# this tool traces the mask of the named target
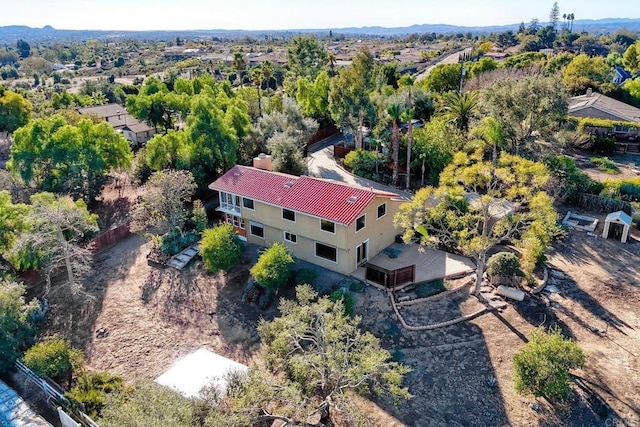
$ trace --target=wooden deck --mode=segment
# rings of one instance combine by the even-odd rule
[[[427,282],[442,278],[460,276],[474,271],[476,267],[474,263],[468,258],[431,248],[424,248],[424,251],[419,251],[417,244],[406,245],[404,244],[394,243],[385,250],[368,261],[368,263],[386,270],[392,271],[413,265],[416,265],[415,276],[415,283]],[[351,276],[366,283],[365,276],[365,268],[364,266],[357,269]]]

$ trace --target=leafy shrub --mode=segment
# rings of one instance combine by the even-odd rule
[[[65,395],[74,402],[82,404],[86,413],[93,418],[99,417],[106,400],[108,394],[121,390],[123,386],[123,378],[106,372],[97,372],[93,373],[87,373],[78,377],[77,384]]]
[[[245,285],[242,296],[242,302],[246,304],[250,304],[258,301],[261,294],[262,289],[264,289],[260,285],[253,281],[250,281]]]
[[[225,223],[205,231],[200,246],[200,252],[206,269],[211,272],[224,271],[228,270],[240,260],[243,248],[242,244],[237,236],[233,227],[231,224]]]
[[[24,298],[25,287],[15,282],[10,282],[0,279],[0,374],[12,367],[15,361],[21,354],[23,350],[32,344],[35,333],[34,323],[31,320],[34,312],[38,310],[39,305],[36,299],[27,305]]]
[[[349,290],[353,292],[361,292],[363,291],[365,286],[363,282],[359,281],[353,281],[355,282],[351,282],[349,286]]]
[[[437,279],[437,280],[429,282],[418,283],[415,287],[415,292],[419,298],[425,298],[446,291],[446,288],[443,279]]]
[[[207,226],[207,217],[204,205],[201,201],[197,199],[193,202],[192,213],[190,220],[193,227],[199,234],[202,234],[205,230]]]
[[[272,289],[267,288],[263,288],[262,293],[258,299],[257,303],[258,307],[264,310],[265,309],[271,304],[275,297],[275,291]]]
[[[486,272],[491,276],[513,277],[522,275],[521,267],[519,259],[514,253],[508,252],[500,252],[491,256],[487,262]]]
[[[607,173],[614,175],[620,173],[619,167],[611,160],[607,157],[591,157],[591,161],[598,166],[599,169]]]
[[[381,166],[384,160],[384,155],[376,152],[359,149],[348,153],[344,160],[344,165],[352,171],[356,175],[367,178],[372,178],[376,170],[376,166]]]
[[[172,256],[180,252],[199,240],[199,236],[197,232],[192,230],[192,231],[183,232],[179,227],[175,227],[162,237],[160,247],[161,251],[166,254]]]
[[[262,252],[256,264],[251,268],[250,272],[258,284],[266,288],[276,289],[284,287],[289,279],[292,268],[295,264],[296,260],[291,251],[282,243],[276,242]]]
[[[355,299],[353,295],[349,292],[342,289],[340,289],[333,292],[329,297],[331,301],[336,302],[339,300],[342,300],[344,308],[344,313],[348,316],[353,316],[355,309]]]
[[[573,159],[564,155],[549,156],[544,159],[544,162],[547,166],[553,178],[551,185],[552,192],[560,198],[572,203],[578,201],[581,193],[594,194],[599,194],[604,188],[603,184],[593,179],[578,169]],[[562,194],[557,194],[560,190]]]
[[[84,357],[81,351],[73,348],[64,340],[60,338],[51,338],[33,346],[26,351],[23,357],[23,363],[39,376],[48,376],[57,382],[65,380],[69,383],[74,372],[81,370],[84,364]]]
[[[306,284],[313,285],[317,276],[317,271],[312,268],[303,268],[295,271],[295,285],[299,285]]]
[[[607,154],[613,152],[615,149],[615,145],[616,141],[615,137],[608,136],[596,134],[591,134],[589,138],[589,149],[594,152],[598,153]]]
[[[533,332],[529,342],[525,345],[524,349],[514,356],[514,378],[516,390],[520,392],[531,392],[536,396],[540,396],[555,400],[566,398],[570,390],[571,376],[568,370],[583,367],[585,360],[585,355],[581,348],[574,342],[563,337],[559,329],[555,329],[546,334],[543,328],[539,328]]]

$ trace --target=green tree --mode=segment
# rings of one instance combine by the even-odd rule
[[[72,299],[81,289],[81,284],[78,279],[90,270],[91,253],[84,243],[88,234],[98,232],[97,215],[90,213],[82,199],[73,202],[69,197],[58,197],[51,193],[38,193],[31,197],[31,210],[29,218],[30,228],[20,236],[18,247],[21,251],[36,251],[40,266],[45,268],[48,289],[52,273],[60,269],[65,269],[67,276],[67,283],[72,292]]]
[[[25,58],[29,57],[31,53],[31,49],[30,45],[26,41],[22,39],[18,39],[16,45],[17,51],[20,57],[21,58]]]
[[[348,68],[341,69],[336,77],[332,79],[329,95],[329,108],[332,118],[337,125],[345,127],[355,131],[355,149],[362,148],[363,140],[363,128],[365,119],[369,120],[371,128],[375,119],[375,110],[369,95],[373,89],[374,65],[374,60],[373,56],[366,46],[363,46]]]
[[[555,1],[550,11],[549,18],[550,25],[553,29],[555,32],[559,18],[559,7],[557,1]]]
[[[605,61],[603,57],[595,57],[591,58],[585,54],[580,54],[573,58],[571,62],[562,70],[563,80],[568,92],[574,95],[584,94],[588,88],[593,88],[602,92],[606,84],[610,83],[612,78],[612,71]]]
[[[537,328],[532,334],[529,341],[522,350],[514,356],[514,379],[516,390],[520,392],[530,392],[536,396],[546,397],[552,400],[559,400],[568,396],[572,379],[569,370],[580,368],[584,365],[586,356],[578,344],[563,337],[560,330],[556,329],[547,333],[541,328]]]
[[[487,253],[498,244],[508,241],[517,246],[531,248],[535,242],[542,253],[532,254],[533,258],[542,256],[556,228],[557,214],[553,208],[551,198],[542,190],[549,178],[546,167],[542,164],[504,153],[499,158],[496,165],[460,152],[455,155],[453,161],[440,175],[440,185],[437,189],[426,187],[418,191],[413,201],[403,204],[394,222],[404,230],[405,241],[410,241],[416,231],[422,235],[421,244],[432,244],[432,237],[441,246],[451,249],[456,249],[473,258],[476,264],[476,279],[475,293],[479,292],[485,270]]]
[[[73,348],[64,340],[60,338],[50,338],[42,342],[36,344],[28,349],[25,353],[22,359],[25,365],[30,368],[33,372],[40,376],[47,376],[57,382],[65,381],[70,387],[72,379],[74,373],[80,371],[84,365],[84,357],[81,351]]]
[[[637,73],[640,69],[640,52],[638,52],[638,48],[640,45],[637,41],[636,43],[629,46],[625,51],[623,55],[623,63],[625,68],[633,74]]]
[[[99,421],[100,425],[106,427],[137,427],[141,426],[154,427],[163,427],[167,426],[178,427],[194,427],[194,408],[187,399],[169,388],[150,382],[134,384],[133,389],[126,388],[116,393],[109,394],[102,410],[102,415]]]
[[[287,46],[287,66],[289,70],[295,78],[300,77],[305,77],[312,81],[316,78],[319,73],[326,63],[327,55],[325,48],[315,35],[298,35],[291,40]]]
[[[24,350],[32,343],[35,333],[35,329],[32,320],[32,316],[39,308],[38,301],[34,299],[28,305],[24,298],[25,290],[24,286],[14,282],[6,281],[0,278],[0,373],[4,373],[7,370],[13,367],[14,362],[18,359]]]
[[[56,115],[49,118],[35,119],[15,132],[7,168],[14,173],[19,174],[26,183],[46,191],[69,193],[76,197],[85,197],[92,201],[100,191],[109,171],[129,166],[132,158],[132,153],[128,142],[106,122],[95,124],[89,119],[83,119],[76,125],[68,124],[62,116]]]
[[[0,132],[12,133],[19,128],[27,124],[29,120],[32,109],[31,103],[20,94],[8,90],[0,94]]]
[[[312,413],[320,414],[319,422],[311,425],[324,426],[333,425],[333,412],[336,408],[350,410],[351,393],[374,393],[380,395],[390,395],[396,402],[410,397],[408,390],[401,385],[404,376],[410,369],[392,361],[389,352],[381,347],[378,339],[368,332],[364,332],[359,328],[360,318],[347,316],[341,299],[335,302],[326,297],[321,298],[307,285],[297,287],[297,301],[283,299],[280,304],[281,316],[269,322],[262,320],[257,328],[264,344],[263,356],[268,368],[273,374],[280,373],[278,382],[269,381],[266,387],[254,389],[249,396],[250,405],[246,405],[245,409],[261,408],[262,420],[267,421],[282,420],[294,424],[307,418]],[[294,403],[287,406],[273,407],[273,404],[288,402]]]
[[[145,190],[134,210],[132,216],[132,230],[143,230],[150,226],[157,226],[163,228],[182,228],[187,218],[186,203],[190,202],[197,187],[193,176],[189,171],[179,170],[166,170],[153,173],[145,185]]]
[[[392,142],[393,162],[392,185],[396,186],[398,181],[399,173],[399,126],[403,111],[402,107],[397,104],[392,104],[388,106],[386,111],[392,124]]]
[[[458,129],[465,134],[468,133],[470,123],[477,109],[477,92],[449,92],[443,95],[445,115],[448,119],[453,122]]]
[[[521,145],[531,139],[534,133],[544,136],[551,134],[566,116],[568,101],[561,81],[554,77],[533,76],[517,80],[500,80],[480,91],[479,100],[479,109],[480,113],[494,118],[503,128],[505,138],[511,142],[512,149],[516,154],[520,152]]]
[[[462,148],[463,138],[459,131],[451,125],[449,121],[444,117],[440,116],[434,118],[423,127],[419,128],[414,131],[413,159],[413,167],[421,167],[421,181],[423,186],[425,181],[425,173],[428,173],[428,182],[432,185],[437,184],[439,175],[451,161],[455,152]]]
[[[322,123],[326,124],[330,122],[331,118],[329,107],[329,93],[331,80],[326,71],[321,71],[318,75],[313,83],[303,77],[299,78],[297,82],[297,86],[296,99],[306,117],[311,117]]]
[[[104,406],[108,395],[123,390],[124,382],[122,377],[105,372],[93,372],[89,373],[84,373],[78,377],[75,386],[65,396],[78,403],[84,405],[84,412],[94,419],[99,417]]]
[[[305,165],[301,149],[294,140],[284,133],[276,133],[268,140],[267,147],[272,156],[272,166],[274,171],[298,176],[303,174],[305,170]]]
[[[494,58],[488,57],[484,57],[472,64],[470,72],[471,77],[478,77],[480,74],[494,70],[498,68],[498,62],[493,59]]]
[[[12,203],[11,196],[8,190],[2,190],[0,193],[0,266],[12,273],[16,275],[16,269],[7,257],[13,249],[20,234],[28,229],[30,224],[27,219],[31,208],[26,204]],[[2,270],[0,270],[0,276],[2,276]]]
[[[242,245],[232,225],[226,223],[204,231],[200,246],[200,252],[206,269],[211,272],[215,273],[221,270],[226,271],[238,263],[242,254]]]
[[[256,264],[251,268],[250,272],[257,283],[266,288],[271,289],[278,289],[283,287],[287,284],[292,268],[296,261],[290,249],[286,247],[283,243],[276,242],[262,252]]]
[[[152,126],[157,130],[161,128],[165,134],[174,127],[176,120],[184,118],[189,110],[189,96],[183,93],[179,94],[174,92],[170,92],[165,83],[154,77],[151,77],[146,80],[144,85],[138,95],[132,95],[127,98],[126,104],[127,110],[130,114]]]
[[[433,68],[427,77],[422,80],[422,85],[428,90],[438,93],[443,93],[451,91],[457,91],[459,88],[461,77],[461,65],[457,64],[439,64]]]

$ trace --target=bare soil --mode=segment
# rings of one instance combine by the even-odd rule
[[[370,287],[356,295],[357,313],[363,317],[363,326],[375,334],[394,357],[413,368],[405,381],[414,397],[396,409],[389,400],[373,398],[362,402],[372,426],[559,426],[613,425],[615,421],[637,426],[640,422],[640,292],[640,237],[636,231],[630,244],[590,237],[583,233],[571,231],[550,255],[549,264],[554,271],[549,283],[558,291],[527,298],[522,303],[510,302],[504,311],[485,314],[471,321],[431,331],[413,332],[403,329],[394,315],[386,293]],[[270,318],[276,314],[275,303],[266,311],[242,304],[241,296],[251,262],[239,264],[227,276],[206,274],[198,260],[185,271],[159,270],[147,265],[146,256],[151,246],[141,237],[131,236],[98,255],[93,275],[86,282],[87,297],[72,301],[64,289],[49,294],[50,312],[46,333],[60,333],[85,352],[90,369],[107,370],[132,378],[154,379],[179,358],[200,347],[204,347],[244,363],[249,363],[260,345],[255,327],[260,317]],[[512,358],[523,346],[532,329],[540,325],[561,327],[565,333],[577,340],[589,356],[585,368],[576,373],[578,380],[575,394],[564,404],[554,406],[542,399],[516,394],[512,379]],[[475,297],[458,296],[403,309],[403,315],[410,324],[430,324],[454,318],[475,310],[482,305]],[[251,252],[246,257],[254,260],[257,253]],[[104,336],[98,337],[96,331],[102,328]]]

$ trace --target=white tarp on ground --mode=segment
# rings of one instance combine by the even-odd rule
[[[194,352],[175,362],[170,369],[155,379],[155,382],[173,389],[186,397],[193,397],[197,396],[203,387],[210,384],[215,384],[223,393],[226,387],[225,375],[230,371],[236,371],[247,372],[248,366],[244,365],[205,349],[199,349]]]

